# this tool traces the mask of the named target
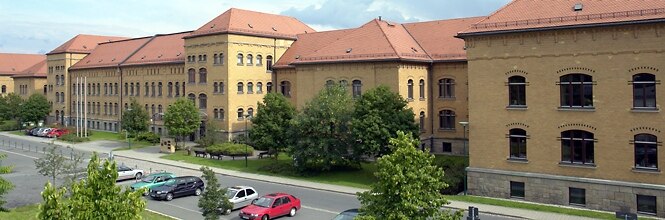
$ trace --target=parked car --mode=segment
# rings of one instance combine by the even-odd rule
[[[192,195],[198,196],[201,195],[205,187],[204,183],[200,178],[193,176],[185,176],[181,177],[177,177],[167,181],[164,185],[152,188],[149,193],[150,197],[154,199],[161,200],[171,201],[173,198]]]
[[[232,210],[226,210],[227,214],[236,209],[242,208],[246,206],[250,205],[253,200],[258,198],[258,193],[253,187],[245,186],[234,186],[229,188],[228,186],[226,195],[229,199],[233,206]]]
[[[141,181],[135,183],[130,186],[130,189],[133,191],[138,190],[144,188],[146,189],[143,194],[145,196],[149,195],[149,190],[152,188],[164,185],[167,181],[176,177],[173,173],[163,172],[159,173],[154,173],[149,175],[142,178]]]
[[[31,135],[33,136],[37,136],[38,134],[39,133],[45,129],[47,129],[43,127],[39,127],[37,128],[36,128],[31,131]]]
[[[24,130],[26,135],[32,135],[33,130],[38,129],[38,127],[31,127],[33,128],[28,128]]]
[[[53,128],[47,135],[47,137],[51,138],[56,137],[61,137],[61,136],[69,133],[69,131],[65,129],[63,129]]]
[[[333,220],[353,220],[359,214],[359,210],[357,209],[350,209],[342,212],[332,219]]]
[[[37,134],[37,136],[42,137],[46,137],[48,133],[53,129],[51,128],[44,128],[44,129],[39,131]]]
[[[252,201],[251,205],[244,208],[240,211],[239,216],[243,219],[257,219],[266,220],[276,218],[282,216],[287,215],[291,217],[295,216],[297,211],[301,208],[301,201],[297,198],[292,195],[284,193],[271,193],[263,196],[257,199]]]
[[[117,181],[131,179],[141,179],[143,175],[144,171],[139,169],[134,169],[125,165],[118,165],[117,168],[118,173],[118,177]]]

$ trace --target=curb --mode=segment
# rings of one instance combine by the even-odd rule
[[[145,210],[153,213],[159,215],[173,219],[178,220],[184,220],[170,215],[169,215],[156,211],[149,209],[146,208]]]
[[[518,219],[523,219],[530,220],[532,219],[520,216],[506,214],[491,212],[483,211],[479,211],[479,213],[490,215],[498,216],[507,217]],[[455,210],[468,211],[468,208],[458,208],[450,206],[443,206],[443,208],[447,208]],[[447,200],[450,201],[452,200]],[[452,201],[454,201],[453,199]]]

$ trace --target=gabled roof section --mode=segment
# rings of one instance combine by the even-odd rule
[[[121,66],[132,65],[159,64],[168,63],[184,63],[185,58],[184,43],[183,37],[189,35],[191,31],[185,32],[170,34],[156,35],[153,39],[142,47],[127,59]]]
[[[320,49],[331,43],[339,40],[348,34],[354,31],[356,29],[342,29],[344,30],[339,30],[319,32],[298,35],[298,40],[292,44],[290,48],[281,56],[279,60],[275,63],[274,68],[294,67],[290,64],[296,61],[301,57],[306,54],[311,54],[315,53]]]
[[[63,53],[81,53],[86,54],[92,52],[99,43],[128,39],[124,37],[104,36],[79,34],[73,38],[51,51],[47,55]]]
[[[457,33],[468,28],[468,27],[484,18],[485,17],[473,17],[469,18],[465,18],[424,22],[410,23],[404,24],[404,26],[409,32],[425,50],[434,61],[461,61],[466,60],[466,52],[464,49],[465,44],[463,39],[457,38],[455,37]]]
[[[141,38],[136,38],[109,42],[100,44],[88,55],[71,67],[70,70],[95,68],[106,67],[113,67],[117,66],[127,59],[143,46],[150,41],[154,37],[143,37]]]
[[[11,77],[13,78],[47,78],[47,65],[46,58],[38,63],[32,66],[18,74],[17,74]]]
[[[193,32],[185,38],[218,34],[240,34],[245,35],[267,37],[285,39],[296,39],[297,34],[316,32],[316,31],[295,18],[281,15],[277,15],[258,12],[239,9],[231,8]]]
[[[424,50],[401,24],[382,20],[375,19],[358,28],[354,29],[337,40],[330,43],[313,52],[301,55],[302,56],[291,64],[320,63],[358,61],[402,60],[407,61],[423,61],[427,62],[431,60]]]
[[[24,71],[28,69],[41,62],[45,62],[47,56],[39,54],[22,54],[4,53],[0,53],[0,75],[10,76],[12,75],[19,74]]]
[[[529,31],[547,29],[557,29],[571,27],[599,25],[615,25],[636,22],[665,22],[665,1],[661,0],[612,1],[604,0],[515,0],[492,14],[469,28],[459,33],[459,36],[525,31]]]

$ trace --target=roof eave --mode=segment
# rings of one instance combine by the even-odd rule
[[[214,32],[198,34],[188,35],[190,36],[184,36],[183,39],[193,38],[207,36],[219,35],[228,34],[234,34],[247,36],[264,37],[280,39],[293,40],[297,40],[297,37],[290,37],[274,35],[264,34],[253,34],[244,32],[234,31],[222,31],[218,32]]]
[[[186,62],[183,60],[181,61],[174,61],[156,62],[138,63],[131,63],[121,64],[120,67],[131,67],[135,66],[152,65],[159,65],[178,64],[183,64]]]
[[[327,64],[348,63],[353,63],[374,62],[406,62],[427,63],[432,63],[432,60],[413,59],[403,58],[385,58],[381,59],[376,59],[354,60],[321,60],[317,61],[297,62],[292,63],[289,65],[302,65],[323,64]]]

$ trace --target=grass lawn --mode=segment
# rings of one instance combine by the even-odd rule
[[[10,131],[9,133],[14,135],[25,136],[26,136],[25,131],[21,130],[18,130],[14,131]]]
[[[296,174],[280,173],[275,173],[261,170],[261,168],[269,165],[275,163],[274,159],[250,159],[248,162],[248,167],[245,167],[244,157],[238,157],[234,160],[228,159],[220,160],[190,156],[187,156],[185,151],[179,151],[174,154],[162,156],[161,158],[206,166],[246,172],[270,175],[309,181],[354,187],[360,188],[369,189],[370,184],[376,180],[373,174],[376,170],[375,163],[362,163],[362,170],[342,171],[336,171],[323,173],[318,175],[306,176],[301,176]],[[279,155],[277,163],[282,163],[287,164],[291,163],[291,158],[283,153]]]
[[[125,135],[120,133],[109,132],[103,131],[91,131],[92,135],[91,134],[88,138],[92,141],[104,140],[119,141],[124,141],[125,139]]]
[[[25,206],[12,209],[8,212],[0,212],[0,219],[10,219],[33,220],[38,220],[37,215],[39,211],[38,205],[28,205],[30,206]],[[144,220],[170,220],[172,219],[149,211],[143,211],[141,215]]]

